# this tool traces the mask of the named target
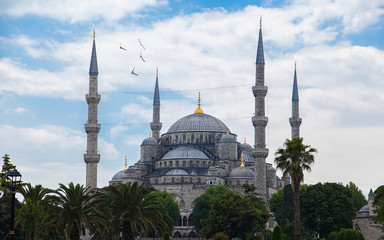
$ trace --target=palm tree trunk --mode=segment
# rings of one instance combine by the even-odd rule
[[[299,190],[300,186],[300,182],[296,181],[294,181],[294,240],[300,240],[300,231],[301,227],[300,214],[300,192]]]

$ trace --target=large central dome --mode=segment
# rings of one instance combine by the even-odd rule
[[[167,133],[190,132],[221,132],[225,133],[226,131],[230,132],[227,126],[220,120],[210,115],[206,114],[196,114],[196,113],[184,117],[175,122],[169,129]]]

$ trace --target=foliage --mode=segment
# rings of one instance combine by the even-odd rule
[[[292,185],[289,184],[280,189],[275,193],[272,196],[269,201],[269,205],[270,209],[274,214],[274,217],[276,221],[280,226],[284,227],[289,222],[293,222],[294,218],[293,199],[293,192]]]
[[[89,230],[91,234],[95,232],[100,225],[109,226],[109,222],[107,216],[100,213],[99,209],[100,201],[96,198],[94,193],[82,185],[78,184],[75,185],[71,182],[68,187],[63,184],[59,184],[60,187],[56,190],[56,195],[50,197],[50,201],[53,201],[59,207],[55,213],[55,217],[59,224],[61,229],[63,229],[66,239],[77,240],[85,233],[85,229]]]
[[[340,229],[340,231],[337,236],[336,240],[365,240],[364,236],[363,235],[360,231],[353,229]]]
[[[302,220],[305,228],[320,232],[320,236],[327,236],[332,231],[336,231],[342,228],[352,228],[352,221],[354,218],[356,213],[353,205],[351,193],[348,189],[341,184],[333,183],[319,183],[314,185],[310,185],[301,196],[302,212]],[[320,222],[316,221],[320,218]]]
[[[11,170],[16,168],[16,166],[11,163],[10,160],[9,156],[10,155],[6,154],[2,157],[3,159],[2,171],[0,173],[0,197],[2,196],[9,187],[8,184],[8,179],[7,172],[8,174]]]
[[[219,232],[217,233],[212,236],[212,240],[229,240],[228,236],[223,232]]]
[[[224,186],[220,185],[215,187],[210,187],[205,190],[205,193],[196,198],[192,214],[191,213],[191,218],[197,231],[200,232],[203,226],[202,221],[202,220],[207,219],[209,215],[209,211],[211,207],[210,200],[213,198],[219,198],[226,193],[230,193],[231,191],[230,189]]]
[[[312,170],[310,166],[314,163],[314,157],[313,153],[317,152],[317,150],[309,145],[303,145],[303,138],[294,138],[291,140],[287,139],[284,144],[284,147],[277,150],[275,154],[275,162],[277,166],[277,169],[282,169],[284,177],[290,174],[294,189],[294,236],[295,240],[300,240],[300,230],[301,226],[300,219],[300,190],[299,190],[301,182],[303,182],[304,178],[304,170],[308,171]]]
[[[275,226],[272,234],[272,240],[282,240],[284,239],[282,229],[280,226]]]
[[[331,240],[336,240],[337,239],[338,231],[332,231],[328,236],[328,238],[326,239]]]
[[[376,208],[374,211],[376,215],[377,214],[374,218],[374,222],[380,224],[384,232],[384,185],[383,185],[379,187],[374,191],[374,195],[373,206],[377,207]]]
[[[155,195],[161,203],[162,204],[165,211],[167,213],[164,217],[164,222],[166,222],[167,226],[167,231],[171,232],[176,223],[177,223],[180,216],[180,210],[178,205],[173,199],[171,195],[165,191],[155,191],[150,193],[150,195]]]
[[[136,183],[119,184],[103,188],[103,192],[99,196],[103,203],[102,208],[109,217],[112,226],[116,227],[110,231],[107,229],[103,230],[112,238],[117,237],[119,222],[119,218],[122,217],[123,237],[125,239],[133,240],[136,234],[145,235],[146,237],[148,233],[155,231],[162,235],[168,226],[164,219],[170,218],[165,210],[161,201],[161,195],[151,194],[156,189],[140,186]]]
[[[169,232],[165,232],[163,235],[163,240],[170,240],[170,233]]]
[[[200,220],[203,226],[200,231],[200,234],[206,238],[211,238],[216,232],[225,232],[230,238],[237,237],[244,239],[248,233],[253,233],[253,231],[263,229],[265,228],[265,224],[269,216],[264,203],[260,198],[245,196],[226,190],[220,189],[222,186],[218,189],[213,189],[206,191],[209,195],[214,192],[222,191],[221,197],[215,196],[211,196],[209,203],[208,217]],[[205,199],[204,195],[202,199]]]
[[[367,204],[367,201],[364,196],[362,192],[353,182],[348,182],[350,183],[346,185],[346,187],[351,193],[352,197],[352,201],[353,207],[356,213],[362,207]]]

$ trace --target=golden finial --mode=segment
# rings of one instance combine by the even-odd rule
[[[201,106],[200,101],[201,101],[200,98],[200,93],[199,91],[198,102],[198,107],[195,111],[194,114],[204,114],[203,110],[200,108],[200,104]]]
[[[243,155],[243,151],[241,154],[241,163],[240,167],[245,167],[244,162]]]
[[[156,77],[158,77],[158,67],[156,67]]]
[[[262,17],[260,17],[260,28],[262,28]]]
[[[226,135],[229,135],[229,130],[227,129]]]
[[[151,138],[151,130],[149,133],[149,138]]]
[[[246,137],[244,137],[244,144],[246,144]]]
[[[127,170],[127,156],[125,156],[125,166],[124,170]]]
[[[93,28],[93,39],[95,39],[95,28]]]

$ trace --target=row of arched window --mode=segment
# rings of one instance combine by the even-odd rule
[[[205,135],[203,134],[187,134],[183,133],[185,134],[177,134],[169,135],[165,140],[167,145],[168,144],[174,144],[193,143],[213,143],[214,141],[214,135],[212,134]]]
[[[156,184],[173,183],[194,183],[201,184],[201,179],[199,176],[198,178],[194,177],[187,177],[181,176],[179,177],[168,177],[158,178],[152,179],[150,180],[152,184]]]
[[[187,219],[187,216],[183,216],[183,217],[180,216],[178,221],[177,226],[193,226],[193,222],[191,218],[191,217],[190,215]]]
[[[175,167],[209,167],[213,165],[213,161],[207,160],[194,160],[196,161],[191,160],[187,161],[188,160],[164,160],[162,161],[158,161],[156,164],[156,168],[160,168]]]

